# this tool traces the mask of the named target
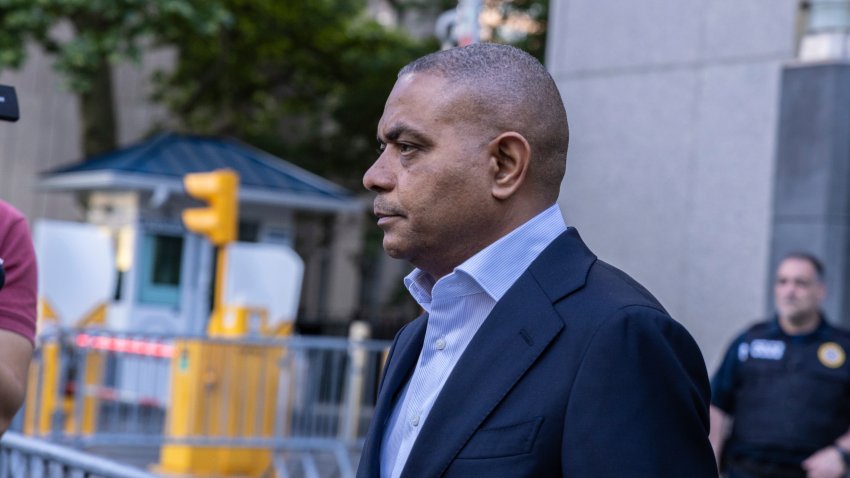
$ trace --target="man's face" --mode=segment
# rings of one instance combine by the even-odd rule
[[[387,101],[377,132],[381,153],[363,178],[364,187],[379,194],[373,203],[378,225],[384,232],[383,247],[391,257],[407,260],[437,278],[451,272],[454,267],[494,240],[490,235],[495,201],[490,191],[490,165],[488,151],[488,140],[473,121],[476,116],[458,103],[459,95],[443,77],[425,73],[413,73],[399,78]]]
[[[775,302],[780,318],[796,321],[817,313],[825,296],[825,287],[819,279],[814,266],[807,260],[795,258],[790,258],[783,261],[778,267],[775,286]]]

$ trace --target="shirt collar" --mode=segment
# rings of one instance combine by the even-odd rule
[[[559,205],[556,203],[477,253],[455,268],[454,271],[440,280],[448,279],[452,276],[461,273],[469,277],[494,300],[498,301],[536,258],[551,242],[567,229]],[[430,307],[432,290],[437,281],[428,273],[417,268],[405,277],[404,283],[415,300],[427,311]]]
[[[812,339],[819,340],[829,331],[830,327],[824,312],[820,311],[819,313],[820,319],[818,326],[810,332],[804,334],[790,335],[783,330],[780,324],[778,315],[774,315],[774,319],[771,324],[771,328],[772,332],[786,338],[805,341]]]

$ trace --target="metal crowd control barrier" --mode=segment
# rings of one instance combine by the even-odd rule
[[[128,466],[86,453],[40,440],[26,437],[13,432],[6,432],[0,440],[0,478],[32,478],[39,477],[62,478],[66,477],[81,478],[97,477],[102,478],[159,478],[157,476],[136,468]]]
[[[272,472],[278,476],[353,476],[376,399],[378,380],[389,343],[341,338],[295,336],[273,339],[220,339],[122,334],[100,330],[57,330],[42,336],[31,371],[29,392],[24,419],[24,433],[77,447],[155,448],[161,456],[155,471],[172,474],[234,476],[267,476]]]

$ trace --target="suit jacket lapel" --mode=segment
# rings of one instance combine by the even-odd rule
[[[498,303],[474,337],[454,369],[437,399],[415,443],[402,473],[402,478],[413,478],[421,476],[440,476],[482,423],[527,371],[564,327],[563,321],[550,304],[584,285],[588,269],[595,258],[584,246],[574,229],[570,229],[553,242],[517,281]],[[557,284],[544,284],[540,279],[554,279]],[[558,271],[558,275],[545,275],[552,270]]]
[[[376,414],[383,406],[391,410],[395,398],[411,374],[417,362],[424,340],[427,322],[427,313],[407,326],[403,333],[399,335],[398,341],[395,345],[395,349],[388,365],[388,369],[381,386],[381,391],[376,408]],[[387,412],[385,419],[389,416]]]
[[[399,334],[391,355],[388,360],[387,369],[380,386],[380,391],[366,441],[366,451],[360,460],[367,460],[367,463],[361,464],[358,469],[374,471],[369,476],[377,476],[380,468],[380,451],[385,428],[385,424],[392,412],[395,400],[402,387],[406,383],[416,364],[423,344],[427,321],[427,313],[405,327]]]
[[[564,325],[551,308],[528,312],[528,301],[549,300],[527,277],[517,290],[500,301],[472,340],[448,379],[427,418],[411,452],[402,474],[403,478],[440,475],[484,420],[527,370]]]

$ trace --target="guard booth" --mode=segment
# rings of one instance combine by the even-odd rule
[[[357,436],[374,397],[383,345],[376,346],[366,367],[363,344],[301,346],[299,341],[272,341],[270,331],[293,323],[299,302],[333,304],[337,313],[356,304],[361,206],[348,192],[321,178],[235,140],[169,134],[42,175],[41,185],[47,189],[76,192],[86,207],[86,224],[41,220],[34,225],[40,260],[41,337],[32,369],[24,430],[33,436],[50,436],[86,444],[156,444],[161,447],[160,470],[169,474],[262,475],[273,467],[271,451],[283,443],[314,443],[317,429],[301,426],[316,403],[335,425],[332,439],[318,444],[335,451],[340,468],[349,470],[347,447],[361,439]],[[222,336],[222,313],[248,324],[245,314],[256,312],[258,333],[239,341]],[[211,210],[214,217],[230,217],[226,240],[205,229]],[[204,180],[230,176],[239,187],[209,187]],[[306,371],[328,362],[336,365],[330,375]],[[327,389],[336,391],[305,400],[300,395]],[[222,203],[229,205],[227,214],[219,214]],[[300,242],[303,256],[292,250]],[[311,246],[318,246],[319,254],[310,254]]]
[[[296,247],[304,262],[304,285],[301,295],[301,309],[310,315],[343,321],[351,317],[357,305],[359,272],[355,259],[360,248],[363,205],[346,190],[320,177],[260,150],[235,140],[170,133],[163,133],[148,140],[81,162],[43,173],[39,185],[46,190],[76,193],[86,206],[85,221],[99,227],[112,239],[115,256],[114,291],[105,305],[105,326],[111,330],[176,335],[204,334],[210,312],[216,266],[213,248],[205,238],[187,231],[181,220],[182,210],[198,205],[198,201],[187,196],[182,181],[186,174],[228,168],[240,176],[238,242]],[[59,317],[67,326],[77,323],[84,317]],[[289,320],[295,317],[275,318]]]

